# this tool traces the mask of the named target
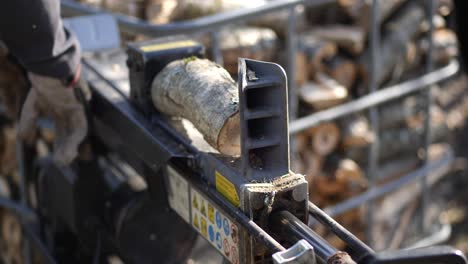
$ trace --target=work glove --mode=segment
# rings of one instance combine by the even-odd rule
[[[57,164],[65,166],[69,164],[78,154],[78,148],[80,144],[87,135],[87,122],[84,107],[77,98],[75,89],[79,89],[74,83],[70,85],[66,85],[62,80],[29,72],[28,76],[32,86],[28,94],[22,109],[18,129],[18,135],[27,143],[32,143],[36,135],[36,127],[37,119],[41,116],[49,117],[55,123],[55,134],[53,159]],[[85,85],[83,81],[77,81],[78,85]]]

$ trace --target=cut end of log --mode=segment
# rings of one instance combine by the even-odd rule
[[[335,150],[339,142],[340,138],[340,133],[339,129],[337,125],[333,123],[326,123],[320,125],[314,129],[312,137],[312,146],[315,152],[319,155],[324,156],[329,154]]]
[[[240,117],[238,112],[228,119],[222,128],[218,136],[217,146],[219,151],[223,154],[234,156],[239,156],[241,152],[240,145]]]
[[[327,76],[320,74],[318,77],[318,83],[314,82],[309,82],[304,85],[301,89],[299,93],[300,96],[303,101],[313,107],[317,110],[328,108],[339,104],[346,100],[348,96],[348,92],[346,88],[338,83],[334,80]]]

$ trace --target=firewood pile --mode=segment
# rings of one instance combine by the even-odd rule
[[[310,199],[321,207],[331,206],[365,191],[370,186],[366,174],[369,148],[378,135],[380,140],[378,158],[379,168],[377,179],[395,179],[419,166],[420,150],[424,143],[425,98],[420,95],[413,95],[402,100],[387,103],[379,107],[380,121],[378,132],[371,130],[367,113],[357,113],[332,122],[324,123],[299,133],[295,138],[296,153],[292,162],[294,171],[305,174],[310,184]],[[299,51],[296,55],[296,75],[289,78],[295,78],[299,99],[299,115],[304,116],[339,105],[369,93],[370,51],[368,43],[372,2],[367,0],[338,0],[334,3],[312,8],[306,7],[297,10],[298,18],[297,26]],[[379,63],[374,71],[378,87],[384,87],[417,77],[424,73],[426,58],[429,47],[428,38],[429,25],[426,19],[424,1],[412,0],[389,0],[380,2],[378,23],[381,29]],[[239,25],[234,25],[220,29],[219,35],[220,47],[225,68],[235,79],[237,72],[237,57],[277,62],[286,67],[285,36],[288,15],[288,11],[279,11]],[[265,4],[267,0],[79,0],[83,2],[159,24],[191,19],[241,8],[251,8]],[[464,75],[460,74],[434,87],[434,100],[432,104],[432,143],[453,142],[453,133],[463,126],[468,110],[468,96],[465,88],[467,81]],[[451,0],[438,0],[433,20],[435,30],[432,35],[434,69],[446,65],[458,55],[457,41],[450,19],[453,7]],[[362,209],[355,209],[336,218],[354,233],[362,237],[363,231]],[[211,45],[209,36],[195,36],[206,45],[209,53]],[[431,147],[440,149],[440,144]],[[383,184],[386,180],[382,180],[376,184]],[[335,244],[340,246],[338,239]]]

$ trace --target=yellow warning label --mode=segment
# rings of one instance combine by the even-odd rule
[[[198,219],[198,215],[194,214],[193,224],[195,228],[200,229],[199,221]]]
[[[214,223],[214,209],[212,205],[210,204],[208,204],[208,218],[211,223]]]
[[[206,239],[207,235],[207,224],[205,219],[201,217],[200,220],[201,218],[201,232],[202,234]]]
[[[195,194],[193,197],[192,206],[197,209],[199,209],[199,207],[197,197]]]
[[[206,217],[207,215],[206,210],[205,203],[202,199],[201,203],[201,207],[200,212],[201,210],[202,215]]]
[[[198,44],[194,41],[190,40],[185,40],[183,41],[169,42],[167,43],[155,44],[141,47],[140,49],[145,52],[152,52],[164,50],[179,48],[186,47],[195,46]]]
[[[215,175],[216,187],[217,191],[221,194],[230,202],[237,207],[239,207],[240,203],[240,201],[237,193],[235,187],[232,182],[231,182],[226,178],[218,172],[216,170]]]

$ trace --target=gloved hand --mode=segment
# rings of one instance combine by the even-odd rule
[[[67,87],[61,80],[32,73],[28,73],[29,78],[32,86],[24,104],[21,113],[18,129],[19,136],[28,143],[32,143],[36,135],[36,121],[41,116],[46,116],[50,118],[54,121],[56,134],[55,138],[53,158],[55,162],[61,165],[67,165],[77,156],[79,145],[87,134],[87,123],[83,105],[78,101],[74,89],[80,88]]]

